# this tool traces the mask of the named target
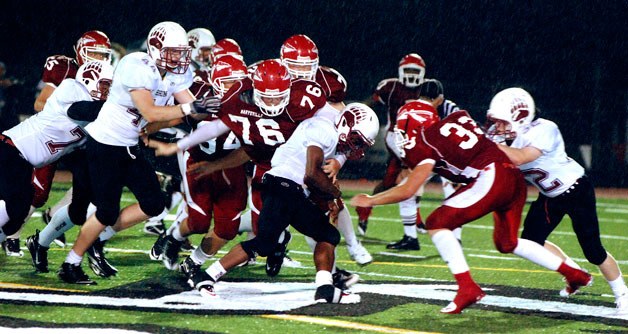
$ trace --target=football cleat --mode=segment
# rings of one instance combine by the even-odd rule
[[[359,220],[358,223],[357,228],[358,232],[361,236],[365,236],[366,234],[367,229],[368,225],[368,220]]]
[[[80,265],[73,265],[69,263],[64,262],[58,272],[58,277],[62,280],[67,283],[75,284],[92,285],[96,285],[97,283],[89,278],[82,269]]]
[[[162,256],[161,258],[164,265],[167,269],[172,270],[180,270],[179,266],[178,259],[181,248],[183,242],[177,240],[171,235],[166,235],[164,243]]]
[[[165,245],[166,239],[166,234],[162,232],[151,248],[150,253],[149,251],[149,256],[151,260],[157,261],[162,259],[163,250]]]
[[[284,240],[276,245],[275,249],[272,253],[267,256],[266,265],[265,269],[268,276],[273,277],[277,275],[281,269],[285,257],[287,252],[286,248],[291,239],[291,234],[289,231],[285,230]]]
[[[50,222],[52,217],[51,216],[51,208],[47,208],[42,214],[42,219],[43,221],[47,226]],[[61,234],[61,235],[57,237],[54,241],[58,246],[63,248],[66,244],[66,241],[65,234]]]
[[[20,241],[18,238],[8,238],[2,242],[2,247],[4,250],[7,256],[16,257],[23,257],[24,254],[19,245]]]
[[[461,313],[464,309],[471,305],[476,303],[486,296],[486,295],[479,286],[476,286],[471,289],[459,290],[454,300],[445,307],[440,310],[441,313],[452,314],[457,314]]]
[[[143,230],[145,233],[158,236],[166,231],[166,228],[163,220],[159,220],[155,221],[147,220],[144,226]]]
[[[581,287],[591,286],[593,283],[593,278],[590,274],[583,270],[577,269],[575,274],[571,277],[564,277],[564,281],[567,283],[566,287],[561,290],[559,294],[563,297],[568,297],[575,294],[579,292]]]
[[[404,235],[402,239],[396,242],[389,243],[386,247],[387,249],[400,250],[420,250],[420,245],[418,239],[419,238],[415,238],[405,235]]]
[[[201,265],[196,263],[190,256],[187,256],[184,261],[181,262],[180,266],[181,272],[189,278],[197,272],[201,270]]]
[[[351,258],[359,265],[363,266],[369,264],[373,261],[373,257],[371,255],[368,251],[361,243],[357,242],[356,244],[348,248],[349,253]]]
[[[28,250],[31,255],[32,259],[32,263],[36,270],[36,272],[45,273],[49,272],[48,265],[48,261],[47,256],[49,248],[42,246],[38,243],[39,235],[39,230],[36,230],[35,235],[29,236],[26,240],[26,245]]]
[[[181,247],[181,250],[186,251],[191,251],[195,250],[196,247],[193,245],[189,239],[186,239],[183,243]]]
[[[93,272],[97,275],[101,277],[106,278],[114,276],[118,273],[117,269],[109,263],[105,256],[104,249],[104,242],[97,238],[92,245],[92,246],[87,249],[87,253],[89,265]]]
[[[330,284],[325,284],[327,285],[322,285],[317,288],[314,299],[318,303],[328,303],[351,304],[360,303],[361,299],[359,295],[348,292],[335,287]]]
[[[239,267],[252,266],[257,264],[257,259],[254,255],[254,257],[252,257],[242,263],[237,266]]]
[[[616,310],[615,315],[622,316],[628,315],[628,291],[621,296],[617,298],[616,299]]]
[[[214,287],[215,282],[208,273],[202,270],[197,270],[194,274],[190,276],[188,280],[188,284],[194,289],[198,290],[201,295],[210,298],[215,298],[218,296],[215,294]]]
[[[358,274],[351,273],[347,271],[343,270],[339,268],[336,268],[336,272],[332,274],[333,282],[333,286],[341,290],[346,290],[359,281],[360,277]]]
[[[427,232],[426,225],[422,222],[418,224],[417,223],[416,228],[418,233],[423,234],[427,234]]]

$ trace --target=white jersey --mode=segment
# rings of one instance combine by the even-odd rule
[[[532,122],[528,130],[523,133],[518,135],[511,145],[514,148],[521,148],[530,146],[539,149],[543,154],[534,161],[518,166],[525,176],[526,180],[538,188],[541,193],[548,197],[556,197],[570,188],[578,179],[584,175],[584,168],[574,160],[567,156],[564,145],[564,141],[560,132],[557,126],[554,122],[541,118]]]
[[[322,149],[324,154],[325,159],[333,157],[335,153],[338,140],[338,133],[333,122],[324,117],[316,116],[305,120],[298,126],[288,140],[275,151],[271,161],[271,168],[267,173],[284,178],[289,179],[300,185],[304,185],[304,179],[307,160],[307,147],[312,146],[316,146]]]
[[[17,148],[28,162],[35,167],[41,167],[56,161],[62,156],[73,151],[86,142],[87,134],[84,129],[67,116],[67,110],[74,102],[83,101],[91,101],[92,99],[86,87],[73,79],[64,79],[47,100],[43,110],[12,128],[2,133],[11,138]]]
[[[86,127],[90,135],[97,141],[104,144],[115,146],[133,146],[138,144],[140,131],[147,123],[138,110],[134,106],[130,93],[133,89],[146,89],[151,91],[156,106],[166,106],[173,94],[189,88],[193,79],[193,74],[190,69],[184,74],[174,74],[169,72],[162,78],[154,60],[147,54],[140,51],[124,56],[115,69],[113,80],[108,99],[103,106],[96,120]]]

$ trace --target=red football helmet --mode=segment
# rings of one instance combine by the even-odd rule
[[[243,59],[242,51],[238,43],[234,40],[230,38],[226,38],[218,41],[211,47],[210,59],[212,64],[216,62],[216,60],[222,56],[227,55],[231,55],[237,58]]]
[[[75,80],[84,85],[92,97],[93,100],[106,100],[108,96],[110,86],[111,86],[114,69],[109,63],[98,61],[89,61],[79,67],[75,76]]]
[[[339,134],[339,138],[337,146],[337,152],[344,154],[348,159],[355,160],[362,158],[365,154],[365,150],[373,145],[376,137],[379,131],[379,121],[374,111],[366,105],[361,103],[350,103],[344,107],[342,112],[336,117],[336,127]]]
[[[407,55],[402,58],[399,64],[399,80],[406,86],[411,88],[416,87],[423,82],[425,74],[425,70],[426,66],[424,61],[421,56],[415,53],[412,53]]]
[[[281,62],[274,60],[266,60],[260,63],[255,70],[252,77],[254,91],[253,96],[254,103],[260,108],[263,114],[270,117],[274,117],[280,115],[288,104],[290,96],[291,78],[287,68]]]
[[[186,32],[178,23],[166,21],[154,26],[149,33],[147,40],[147,50],[150,57],[155,60],[156,66],[160,68],[176,74],[182,74],[186,72],[191,62],[191,49]]]
[[[293,78],[301,78],[310,80],[314,80],[319,63],[318,49],[315,43],[306,35],[299,34],[289,37],[282,45],[280,53],[282,63],[287,67]]]
[[[76,59],[79,65],[79,66],[89,61],[102,61],[110,63],[112,59],[111,54],[112,56],[111,44],[107,35],[100,31],[96,30],[92,30],[84,33],[78,40],[74,48],[76,55]]]
[[[211,83],[216,96],[222,97],[228,90],[234,82],[239,81],[247,77],[248,74],[246,65],[243,60],[230,55],[224,55],[218,59],[212,66],[211,73]]]
[[[405,104],[399,109],[395,129],[394,127],[395,139],[395,143],[400,157],[405,158],[405,149],[412,149],[416,144],[417,138],[420,134],[421,128],[426,128],[436,123],[439,119],[436,109],[428,102],[419,100],[415,100]]]

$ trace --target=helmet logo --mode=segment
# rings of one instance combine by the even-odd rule
[[[525,101],[518,98],[513,99],[513,104],[511,109],[511,113],[513,121],[517,122],[528,117],[530,113],[529,108]]]

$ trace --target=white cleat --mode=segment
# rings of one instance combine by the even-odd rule
[[[364,266],[369,264],[373,261],[373,257],[368,251],[362,244],[358,242],[354,245],[350,247],[347,247],[350,255],[353,260],[359,265]]]

